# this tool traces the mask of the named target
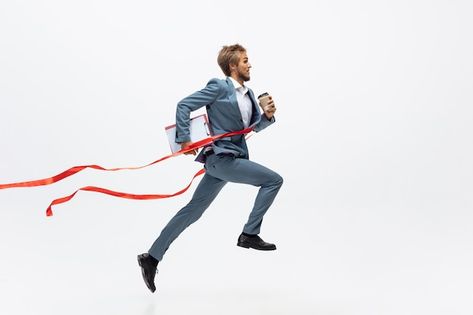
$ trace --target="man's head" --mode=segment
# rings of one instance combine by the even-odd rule
[[[230,76],[240,82],[250,81],[250,71],[251,65],[248,60],[246,49],[242,46],[238,44],[228,46],[223,46],[218,55],[217,61],[222,70],[226,76]]]

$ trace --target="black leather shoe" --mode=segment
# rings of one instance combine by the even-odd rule
[[[157,265],[156,260],[147,253],[143,253],[145,254],[138,255],[137,259],[138,259],[139,266],[141,267],[142,275],[145,282],[145,283],[150,290],[151,292],[155,292],[156,288],[154,283],[154,279],[157,272]]]
[[[276,250],[276,245],[274,244],[268,243],[264,241],[257,235],[251,236],[247,236],[243,234],[241,234],[238,239],[237,247],[238,246],[246,248],[252,248],[258,250]]]

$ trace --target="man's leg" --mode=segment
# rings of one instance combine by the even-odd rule
[[[157,260],[161,261],[170,244],[190,225],[200,218],[203,213],[215,198],[226,183],[225,181],[214,177],[206,173],[196,189],[190,202],[178,212],[176,214],[169,222],[163,230],[150,249],[149,254]]]
[[[225,181],[248,184],[260,187],[252,210],[249,216],[248,221],[244,227],[243,232],[250,235],[255,235],[259,234],[263,217],[275,198],[283,182],[283,178],[275,172],[259,164],[249,160],[236,158],[226,155],[216,157],[215,161],[207,166],[207,174]]]

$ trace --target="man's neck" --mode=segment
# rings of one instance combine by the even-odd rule
[[[233,74],[230,76],[236,81],[239,83],[240,83],[241,86],[244,86],[244,81],[239,77]]]

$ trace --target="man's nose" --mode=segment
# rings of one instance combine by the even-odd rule
[[[251,68],[252,67],[250,63],[248,63],[248,68]]]

